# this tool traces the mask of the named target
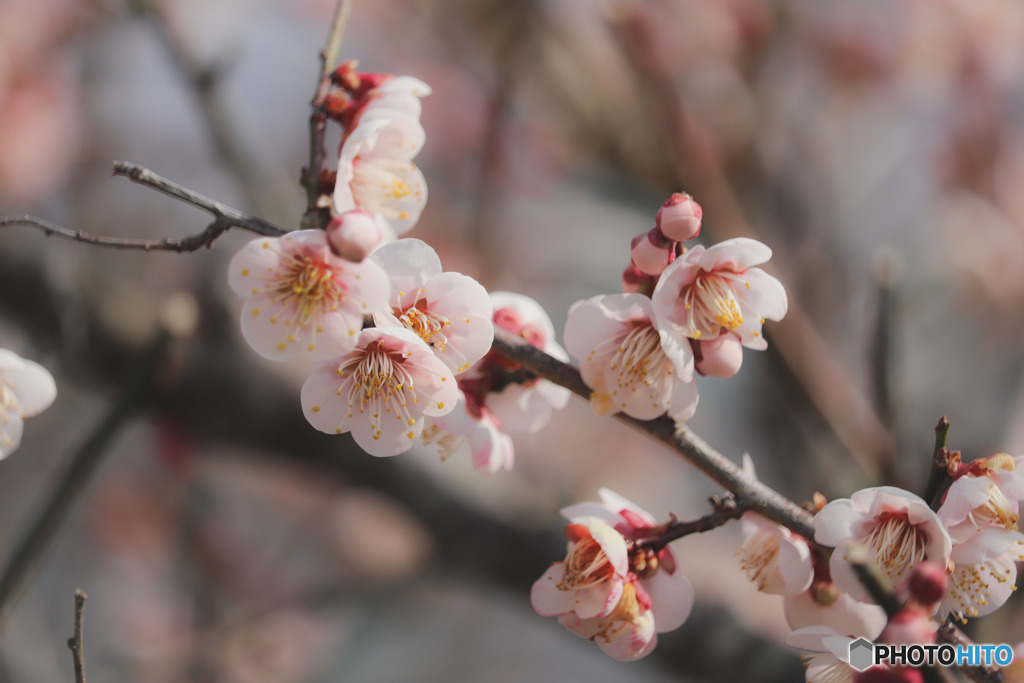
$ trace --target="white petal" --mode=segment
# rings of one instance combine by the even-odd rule
[[[705,271],[720,270],[731,270],[735,272],[743,272],[749,267],[764,263],[771,258],[772,252],[768,246],[755,240],[748,238],[739,237],[722,241],[708,248],[699,261],[701,266]]]
[[[392,298],[389,305],[404,310],[415,304],[422,295],[420,290],[430,278],[442,272],[441,262],[435,251],[420,239],[406,238],[383,245],[373,252],[370,259],[378,264],[385,272],[390,281]]]
[[[827,504],[815,515],[813,522],[815,529],[815,541],[826,546],[835,546],[842,540],[851,536],[854,524],[860,521],[861,515],[855,510],[851,499],[837,499]]]
[[[656,631],[660,633],[671,631],[682,625],[691,613],[695,595],[693,587],[689,580],[678,571],[672,574],[661,569],[651,577],[640,581],[651,600],[651,610],[654,616]]]
[[[9,414],[5,420],[0,421],[0,459],[6,458],[18,447],[21,441],[23,430],[23,418],[19,415],[13,414]]]
[[[590,587],[575,591],[574,610],[577,615],[583,619],[606,616],[613,611],[622,596],[624,587],[623,580],[618,576],[610,580],[601,582]]]
[[[20,359],[20,363],[12,365],[0,371],[0,381],[8,387],[13,392],[19,403],[23,417],[30,417],[38,414],[50,406],[56,398],[57,389],[52,375],[42,366],[28,359]]]
[[[575,605],[575,591],[566,591],[558,588],[559,583],[563,580],[565,564],[560,562],[551,566],[533,585],[531,591],[531,604],[536,612],[542,616],[556,616],[572,612]]]

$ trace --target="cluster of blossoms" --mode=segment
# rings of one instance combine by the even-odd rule
[[[699,244],[687,250],[682,243],[699,235],[703,210],[690,196],[682,193],[673,195],[657,212],[655,228],[633,240],[630,265],[623,274],[623,294],[601,295],[575,303],[570,310],[565,330],[566,349],[579,363],[583,379],[592,390],[591,405],[599,415],[621,412],[646,421],[667,413],[675,421],[686,421],[694,414],[698,400],[696,374],[727,378],[736,374],[742,362],[742,347],[760,350],[767,348],[761,329],[766,319],[781,320],[787,311],[787,296],[780,282],[756,266],[769,260],[772,251],[760,242],[745,238],[730,239],[707,248]]]
[[[489,293],[471,277],[443,270],[436,252],[419,239],[397,239],[416,224],[428,196],[424,178],[412,160],[424,145],[420,100],[431,88],[415,78],[359,73],[347,62],[333,76],[337,88],[326,100],[325,111],[345,127],[336,172],[324,172],[318,182],[332,205],[332,217],[325,230],[301,230],[276,238],[259,238],[242,249],[230,263],[229,284],[245,301],[241,321],[242,335],[261,356],[278,361],[305,354],[315,362],[300,399],[307,421],[326,433],[351,433],[357,444],[372,455],[391,456],[408,450],[418,439],[439,449],[445,458],[460,449],[469,450],[476,468],[488,472],[511,468],[514,457],[509,432],[533,432],[545,425],[552,410],[568,403],[569,391],[533,376],[490,351],[496,325],[520,335],[549,354],[566,359],[545,311],[531,299],[514,293]]]
[[[50,406],[56,398],[56,386],[53,378],[47,370],[35,362],[22,358],[13,352],[6,349],[0,349],[0,459],[7,457],[19,446],[22,436],[25,418],[36,415]]]

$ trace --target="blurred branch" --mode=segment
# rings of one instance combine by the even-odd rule
[[[715,229],[724,238],[739,236],[758,237],[746,218],[717,158],[714,140],[681,101],[671,72],[658,52],[654,33],[641,4],[635,10],[612,17],[611,26],[655,121],[660,128],[678,180],[686,190],[699,199],[707,215],[716,216]],[[772,345],[836,436],[868,477],[877,481],[879,464],[895,452],[895,445],[886,427],[831,353],[798,301],[791,299],[786,317],[772,328]],[[777,275],[777,270],[768,265],[764,269]]]
[[[876,412],[895,442],[896,438],[892,367],[894,342],[895,302],[895,290],[899,278],[900,264],[898,253],[890,249],[882,249],[875,256],[874,280],[878,299],[877,311],[870,356],[873,396]],[[881,483],[899,485],[899,473],[896,467],[896,450],[880,454],[879,462],[882,478]]]
[[[342,42],[348,19],[352,6],[352,0],[338,0],[326,45],[320,54],[321,65],[318,85],[311,103],[311,112],[309,124],[310,145],[308,167],[303,170],[302,183],[306,190],[307,206],[301,224],[304,229],[321,228],[327,226],[321,200],[320,175],[326,159],[325,138],[327,116],[323,108],[324,103],[330,92],[332,84],[332,75],[338,61]]]
[[[809,513],[779,493],[752,477],[685,427],[678,427],[672,419],[666,416],[648,421],[639,420],[618,412],[616,418],[668,446],[735,496],[737,505],[745,506],[782,525],[813,543],[814,531]],[[590,400],[591,392],[575,368],[546,354],[519,337],[496,327],[494,345],[496,350],[520,363],[530,372],[569,389],[580,397]]]
[[[114,437],[139,408],[150,391],[155,374],[166,353],[171,337],[169,332],[162,329],[138,359],[110,404],[105,415],[75,452],[70,463],[46,498],[43,507],[29,525],[13,550],[0,573],[0,615],[9,613],[11,599],[27,575],[54,539],[106,454]]]
[[[82,590],[78,589],[75,593],[74,632],[72,637],[68,639],[67,644],[72,654],[76,683],[86,683],[86,677],[84,667],[84,653],[83,630],[84,606],[87,596]]]

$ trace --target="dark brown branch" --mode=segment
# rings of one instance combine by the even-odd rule
[[[352,5],[352,0],[338,0],[327,43],[320,54],[321,66],[317,89],[311,102],[311,112],[309,124],[310,145],[309,150],[309,163],[303,174],[302,183],[306,190],[307,198],[307,208],[302,219],[302,228],[307,229],[325,227],[323,207],[321,203],[320,175],[326,159],[325,138],[327,116],[323,109],[323,105],[330,92],[332,84],[331,77],[339,58],[342,41]]]
[[[673,541],[688,535],[710,531],[740,517],[748,509],[748,504],[744,501],[737,501],[731,494],[720,498],[716,496],[710,499],[713,511],[695,520],[689,521],[680,521],[674,518],[667,523],[653,530],[650,536],[641,538],[636,541],[637,547],[647,547],[658,549]]]
[[[11,226],[31,227],[39,230],[48,236],[57,236],[88,244],[119,249],[153,251],[193,252],[203,247],[210,247],[217,238],[232,226],[227,222],[216,220],[200,233],[182,238],[166,238],[149,240],[98,235],[57,225],[30,215],[0,216],[0,227]]]
[[[957,668],[971,680],[977,683],[1003,683],[1004,677],[997,666],[979,666],[973,667],[961,666]],[[969,646],[975,644],[954,624],[948,621],[939,628],[937,635],[938,642],[961,646]]]
[[[82,590],[78,589],[75,594],[74,632],[72,637],[68,639],[67,644],[72,654],[76,683],[86,683],[86,677],[84,667],[84,652],[83,629],[84,607],[87,596]]]
[[[935,439],[931,465],[925,490],[922,498],[931,504],[932,508],[937,510],[940,500],[940,494],[948,479],[948,468],[950,453],[945,449],[951,424],[947,416],[943,415],[935,427]]]
[[[125,177],[134,182],[151,188],[204,210],[230,227],[235,227],[266,236],[278,236],[288,231],[269,222],[244,213],[177,184],[139,165],[121,161],[115,161],[112,167],[112,175]]]
[[[809,513],[774,490],[746,474],[740,468],[685,427],[678,428],[674,421],[665,416],[649,421],[641,421],[618,412],[616,418],[668,446],[731,493],[751,509],[780,524],[806,539],[813,541],[814,530]],[[591,392],[575,368],[546,354],[517,336],[496,328],[494,346],[499,352],[519,362],[532,373],[568,388],[582,398],[589,400]]]

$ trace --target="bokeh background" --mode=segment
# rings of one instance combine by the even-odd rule
[[[787,321],[766,328],[770,351],[750,354],[734,380],[703,379],[693,430],[735,460],[749,451],[763,479],[799,502],[820,491],[831,498],[883,481],[922,491],[936,422],[945,413],[952,421],[950,444],[970,459],[1001,451],[1024,455],[1024,5],[1000,0],[356,0],[341,55],[368,70],[416,75],[435,89],[423,105],[428,144],[418,159],[430,188],[429,206],[412,234],[436,247],[446,268],[475,276],[489,289],[519,291],[543,302],[559,329],[575,299],[618,291],[631,237],[650,228],[658,205],[673,191],[690,191],[705,208],[703,241],[748,234],[767,243],[792,303]],[[529,609],[528,586],[563,550],[557,509],[609,486],[660,516],[699,517],[718,488],[671,453],[575,401],[540,433],[516,440],[515,470],[483,477],[462,457],[443,462],[429,449],[380,460],[304,424],[298,400],[305,362],[275,365],[256,357],[237,333],[239,307],[226,285],[225,263],[250,237],[229,232],[209,250],[184,255],[109,251],[7,227],[0,232],[0,345],[45,364],[57,377],[60,395],[51,410],[29,421],[21,449],[0,465],[0,552],[7,556],[83,440],[90,434],[154,334],[167,299],[187,295],[200,310],[196,333],[176,343],[129,426],[120,431],[61,531],[1,622],[0,681],[73,680],[68,650],[74,588],[86,590],[86,666],[91,681],[204,681],[778,681],[803,680],[799,658],[779,645],[787,632],[778,598],[757,594],[738,569],[736,525],[675,544],[699,597],[694,616],[641,664],[619,664]],[[0,214],[30,213],[70,227],[118,237],[185,236],[205,227],[207,215],[108,173],[115,158],[141,164],[179,183],[283,226],[297,226],[305,198],[297,182],[308,150],[308,108],[333,7],[331,0],[0,0]],[[968,629],[982,641],[1024,641],[1021,602],[1015,600]]]

